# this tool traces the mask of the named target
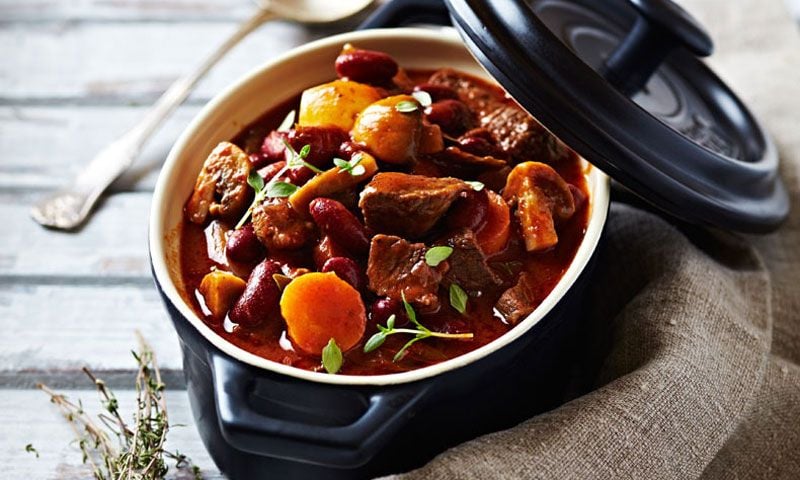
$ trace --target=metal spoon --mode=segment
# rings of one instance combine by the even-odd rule
[[[176,80],[155,103],[141,121],[98,153],[70,185],[40,200],[31,210],[32,218],[43,226],[70,231],[82,224],[105,189],[126,170],[130,167],[146,142],[177,107],[184,101],[201,78],[231,49],[250,33],[269,20],[284,19],[306,24],[316,24],[331,23],[348,18],[364,10],[373,0],[260,0],[255,14],[243,22],[236,31],[192,72]]]

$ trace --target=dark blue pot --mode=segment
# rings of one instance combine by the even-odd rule
[[[580,322],[583,291],[592,270],[593,258],[576,282],[550,313],[517,340],[470,364],[417,382],[386,386],[331,385],[295,378],[251,366],[220,351],[196,330],[164,293],[160,284],[156,283],[181,341],[185,379],[193,415],[202,440],[219,468],[233,480],[261,476],[279,478],[365,478],[412,469],[421,465],[449,447],[486,433],[507,428],[560,403],[568,376],[571,340]]]

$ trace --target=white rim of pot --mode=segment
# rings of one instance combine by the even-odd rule
[[[292,377],[313,382],[340,385],[387,385],[414,382],[438,375],[467,365],[489,355],[520,338],[546,316],[567,293],[587,266],[599,242],[607,216],[609,201],[609,178],[595,167],[591,167],[587,180],[591,194],[590,208],[592,209],[584,238],[567,270],[551,292],[535,310],[511,330],[493,341],[470,352],[437,364],[406,372],[380,375],[334,375],[306,370],[282,364],[253,354],[225,340],[207,325],[184,300],[171,276],[166,253],[167,234],[175,229],[175,225],[165,225],[165,198],[176,172],[181,153],[191,141],[195,133],[211,114],[237,92],[243,86],[264,72],[278,65],[316,50],[359,40],[386,39],[401,41],[405,39],[422,40],[464,47],[455,31],[451,29],[396,28],[352,32],[329,37],[306,44],[258,67],[214,97],[191,122],[171,150],[159,176],[152,202],[149,229],[149,246],[152,265],[155,277],[163,292],[177,310],[204,338],[221,351],[249,365]]]

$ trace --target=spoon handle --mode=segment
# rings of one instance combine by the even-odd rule
[[[245,37],[265,22],[274,19],[277,15],[267,8],[259,7],[256,13],[239,25],[235,32],[190,73],[179,78],[163,93],[140,121],[126,132],[98,153],[78,175],[72,184],[40,200],[31,210],[32,218],[44,226],[64,230],[70,230],[79,226],[89,215],[103,191],[133,163],[145,143],[180,104],[184,102],[200,79],[222,58]]]

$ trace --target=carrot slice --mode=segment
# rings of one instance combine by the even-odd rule
[[[333,273],[323,273],[315,272],[300,276],[289,283],[284,290],[280,301],[281,313],[286,322],[289,338],[301,349],[312,354],[319,355],[332,337],[343,352],[349,350],[357,344],[365,332],[366,320],[366,311],[359,292]]]
[[[506,245],[510,236],[510,210],[507,204],[500,195],[490,190],[486,190],[489,196],[489,206],[487,214],[487,220],[482,228],[476,232],[476,240],[483,251],[487,256],[501,251]]]

